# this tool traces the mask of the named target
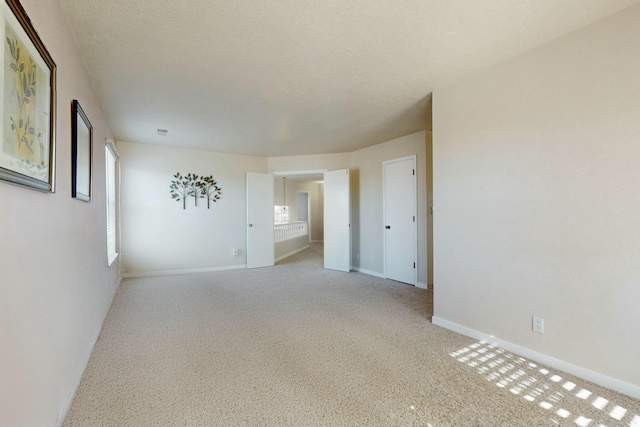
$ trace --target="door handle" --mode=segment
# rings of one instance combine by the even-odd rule
[[[386,228],[384,229],[388,229],[392,228],[388,225],[384,227]]]
[[[248,224],[248,227],[253,227],[253,224]]]

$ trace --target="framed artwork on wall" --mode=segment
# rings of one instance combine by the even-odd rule
[[[73,100],[72,105],[72,197],[85,201],[91,201],[92,185],[92,125],[77,100]]]
[[[0,180],[42,191],[53,192],[55,181],[55,140],[56,66],[18,0],[4,0],[0,6],[0,25],[3,47],[0,51],[0,116],[1,123],[0,140]]]

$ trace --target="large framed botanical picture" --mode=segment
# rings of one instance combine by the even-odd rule
[[[43,191],[54,192],[55,170],[55,138],[56,66],[18,0],[0,0],[0,30],[1,34],[0,63],[0,115],[1,119],[0,144],[0,179],[12,183]]]
[[[77,100],[73,100],[72,107],[72,197],[87,201],[91,201],[91,192],[92,184],[91,180],[92,174],[92,126],[88,118]]]

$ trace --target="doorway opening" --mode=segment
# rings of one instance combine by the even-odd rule
[[[351,223],[350,172],[348,168],[329,171],[319,171],[273,172],[269,174],[248,174],[248,176],[258,175],[273,186],[270,191],[264,192],[257,198],[271,198],[271,205],[261,211],[270,217],[270,235],[263,238],[264,242],[268,242],[272,256],[270,265],[296,254],[308,248],[311,243],[322,243],[324,268],[347,272],[351,271]],[[297,196],[298,192],[310,193],[310,207],[307,212],[308,221],[297,221],[298,215]],[[249,218],[252,204],[250,182],[248,178],[248,198],[247,205]],[[257,235],[253,226],[253,222],[248,220],[248,237]],[[249,260],[249,243],[247,244],[247,259]]]
[[[274,231],[275,235],[274,244],[275,261],[280,262],[304,250],[308,249],[310,245],[322,246],[324,238],[324,170],[312,170],[310,171],[299,171],[273,172],[274,178]]]

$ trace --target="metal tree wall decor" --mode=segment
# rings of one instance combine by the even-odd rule
[[[203,198],[207,198],[207,207],[209,210],[211,201],[216,202],[221,198],[222,193],[221,189],[213,178],[213,176],[199,176],[195,174],[189,173],[185,176],[181,175],[179,172],[174,175],[175,179],[171,181],[170,188],[170,192],[171,198],[179,202],[182,201],[183,209],[186,209],[186,201],[188,197],[194,197],[194,206],[198,206],[198,199]]]
[[[199,179],[198,175],[189,173],[186,178],[187,181],[190,188],[190,193],[194,200],[194,204],[197,208],[198,204],[198,199],[205,197],[201,194],[200,187],[201,183]]]
[[[171,181],[170,189],[170,193],[171,197],[177,201],[183,201],[183,209],[186,209],[186,198],[190,196],[192,191],[192,187],[190,186],[189,181],[178,172],[174,176],[175,180]]]
[[[210,208],[210,202],[213,201],[214,203],[221,198],[221,189],[213,178],[213,176],[209,176],[207,177],[202,177],[200,183],[201,192],[203,197],[207,198],[207,207]]]

